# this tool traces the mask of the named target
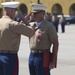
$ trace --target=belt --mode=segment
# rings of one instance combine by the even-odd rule
[[[17,51],[12,51],[0,50],[0,53],[17,53]]]
[[[31,50],[32,53],[39,53],[50,52],[48,48],[47,50]]]

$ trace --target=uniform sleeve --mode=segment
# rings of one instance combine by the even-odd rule
[[[53,39],[58,37],[56,30],[53,24],[50,24],[48,28],[48,34],[51,42],[53,42]]]
[[[30,27],[25,25],[25,24],[14,21],[12,21],[9,25],[10,30],[16,34],[22,34],[28,37],[31,37],[31,33],[33,32],[31,28]]]

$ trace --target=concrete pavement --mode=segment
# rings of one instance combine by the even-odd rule
[[[58,64],[56,69],[51,70],[51,75],[75,75],[75,25],[66,25],[65,30],[66,30],[65,33],[61,33],[61,28],[59,24],[59,30],[58,34],[59,38],[59,45],[58,60]],[[20,64],[19,69],[19,75],[29,75],[28,68],[28,58],[30,50],[29,48],[28,39],[27,37],[22,36],[21,45],[20,43],[19,57],[19,66]]]

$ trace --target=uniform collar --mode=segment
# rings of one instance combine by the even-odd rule
[[[36,22],[36,27],[39,27],[41,23],[42,22]]]
[[[10,17],[5,15],[1,18],[10,18]]]

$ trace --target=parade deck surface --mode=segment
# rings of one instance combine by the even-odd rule
[[[65,28],[65,33],[61,33],[61,27],[59,24],[59,30],[58,34],[59,40],[59,44],[58,59],[58,64],[56,69],[52,69],[51,71],[51,75],[75,75],[75,25],[66,25]],[[23,36],[22,35],[21,42],[19,52],[19,75],[29,75],[28,66],[28,61],[29,51],[30,53],[29,45],[28,41],[29,41],[27,37]]]

